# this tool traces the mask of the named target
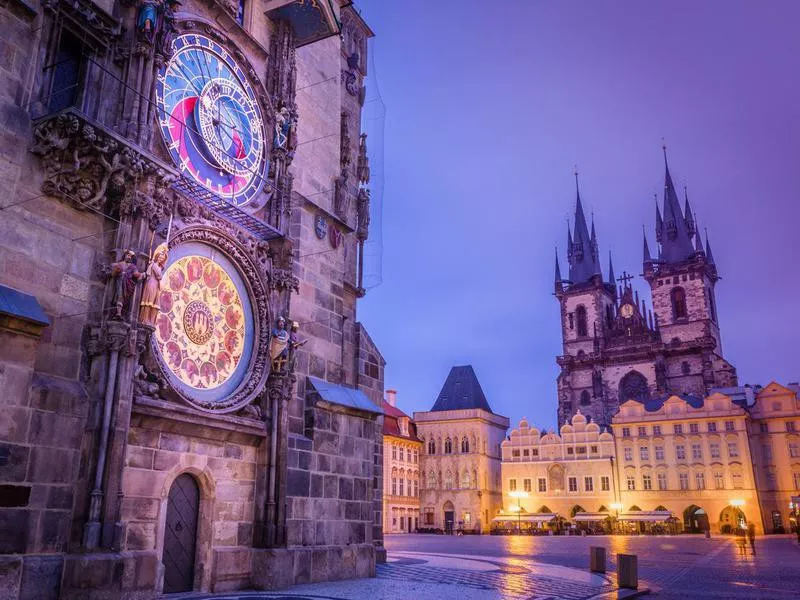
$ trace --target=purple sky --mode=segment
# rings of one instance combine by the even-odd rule
[[[611,249],[616,272],[642,273],[642,224],[646,224],[651,250],[655,246],[653,193],[663,191],[662,136],[666,141],[675,185],[686,185],[701,228],[707,226],[721,277],[716,290],[725,357],[738,368],[740,383],[790,382],[800,378],[797,359],[800,340],[800,67],[800,1],[673,1],[665,2],[480,1],[360,0],[357,5],[377,36],[372,47],[379,89],[386,105],[383,285],[369,292],[358,314],[387,358],[386,386],[398,389],[398,405],[407,412],[430,409],[451,366],[472,363],[494,412],[548,427],[555,425],[557,367],[554,358],[561,350],[558,303],[553,296],[553,247],[557,244],[565,268],[566,219],[574,212],[574,164],[579,167],[584,208],[594,212],[604,270]]]

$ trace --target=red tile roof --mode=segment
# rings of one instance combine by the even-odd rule
[[[407,414],[384,400],[382,406],[385,413],[384,418],[383,434],[385,435],[421,442],[417,435],[417,430],[416,425]],[[404,417],[409,418],[409,435],[402,435],[399,424],[399,418]]]

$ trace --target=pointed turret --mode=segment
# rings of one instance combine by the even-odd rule
[[[658,202],[657,194],[654,194],[655,205],[656,209],[656,241],[659,245],[662,240],[663,221],[660,210]]]
[[[645,265],[653,263],[649,248],[646,233],[643,225],[643,261]]]
[[[661,236],[661,259],[668,263],[677,263],[688,259],[694,251],[686,219],[680,208],[678,199],[668,165],[666,151],[666,146],[664,146],[665,174],[664,203],[663,220]]]
[[[706,229],[706,240],[705,249],[706,259],[709,264],[714,265],[715,263],[712,251],[711,250],[708,233]]]
[[[694,234],[695,240],[694,239],[695,244],[695,252],[698,254],[704,252],[703,246],[700,234],[699,229],[695,231],[695,236]]]
[[[556,247],[555,258],[555,280],[554,282],[557,289],[560,287],[562,280],[561,272],[559,263],[558,254],[557,248]]]
[[[611,252],[609,250],[609,277],[608,282],[613,286],[615,286],[615,277],[613,265]]]
[[[594,274],[602,274],[597,255],[597,243],[596,234],[593,229],[590,235],[581,201],[577,171],[576,174],[576,203],[574,233],[570,242],[571,255],[569,257],[569,278],[572,283],[577,284],[589,282]]]
[[[685,220],[690,239],[696,233],[697,229],[696,225],[696,221],[693,216],[690,206],[688,198],[688,191],[686,186],[684,186],[684,191],[685,201],[684,212]]]

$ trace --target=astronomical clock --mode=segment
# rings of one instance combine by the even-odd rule
[[[243,70],[226,50],[210,38],[197,34],[183,34],[173,41],[173,55],[157,78],[156,93],[160,130],[172,159],[183,174],[216,195],[237,206],[246,206],[262,189],[267,161],[264,122],[256,95]]]

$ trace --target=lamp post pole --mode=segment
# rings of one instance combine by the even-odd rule
[[[524,491],[518,491],[514,490],[514,491],[509,492],[509,496],[518,500],[517,510],[518,518],[518,525],[517,529],[519,534],[521,534],[521,514],[522,510],[521,503],[521,498],[528,498],[528,493]]]
[[[624,506],[618,502],[610,503],[610,507],[615,510],[615,533],[619,533],[619,510]]]

